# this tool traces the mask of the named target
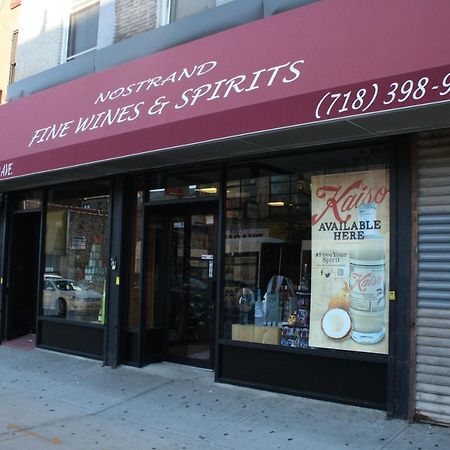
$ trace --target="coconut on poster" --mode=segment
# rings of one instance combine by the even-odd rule
[[[385,169],[368,171],[312,176],[312,250],[310,346],[343,350],[388,354],[389,310],[388,296],[389,276],[389,172]]]

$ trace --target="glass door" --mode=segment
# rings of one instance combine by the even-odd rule
[[[147,311],[159,311],[159,315],[163,320],[165,347],[163,359],[206,367],[212,367],[212,358],[215,266],[216,208],[209,203],[205,205],[178,205],[149,207],[147,224],[147,303]]]

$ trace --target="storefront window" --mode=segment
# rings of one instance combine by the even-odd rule
[[[107,259],[109,204],[109,187],[105,184],[91,184],[86,186],[77,186],[73,188],[50,190],[48,199],[46,219],[45,269],[42,300],[42,315],[84,322],[104,323]]]
[[[292,347],[315,347],[387,354],[389,262],[389,176],[386,152],[379,147],[343,150],[257,161],[250,167],[230,168],[227,185],[225,259],[224,321],[224,338],[233,340]]]

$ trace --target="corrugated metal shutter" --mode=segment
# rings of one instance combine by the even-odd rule
[[[418,136],[417,149],[418,184],[418,265],[417,318],[416,413],[418,418],[443,423],[450,424],[450,131],[442,132],[425,133]]]

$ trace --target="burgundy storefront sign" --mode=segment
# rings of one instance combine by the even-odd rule
[[[49,89],[0,108],[0,180],[24,175],[165,149],[281,128],[448,101],[450,97],[450,32],[447,19],[450,15],[450,3],[446,0],[406,0],[366,2],[359,0],[323,0],[295,10],[233,29]]]

